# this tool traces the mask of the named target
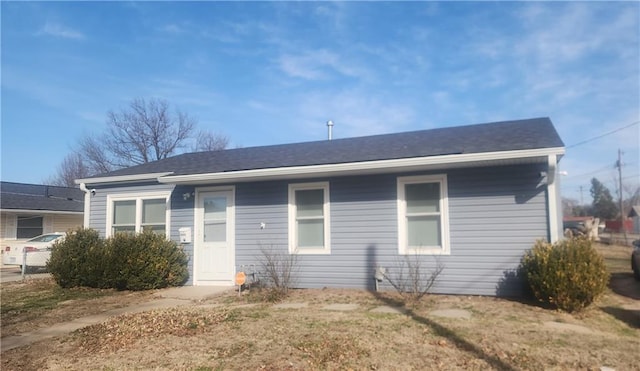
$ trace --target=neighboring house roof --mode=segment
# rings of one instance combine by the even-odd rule
[[[632,206],[632,207],[628,215],[628,217],[633,217],[640,216],[640,205],[636,205],[638,206]]]
[[[97,178],[110,179],[145,174],[156,174],[158,178],[168,175],[174,177],[198,174],[215,174],[266,169],[304,167],[418,158],[428,158],[452,155],[466,155],[496,152],[521,151],[565,147],[549,118],[535,118],[523,120],[509,121],[425,130],[391,134],[266,146],[231,149],[219,151],[188,153],[157,161],[118,170],[92,178],[78,180],[78,182],[99,183]]]
[[[4,211],[10,210],[51,211],[69,213],[82,213],[84,210],[84,192],[76,188],[41,185],[7,182],[0,182],[0,208]]]

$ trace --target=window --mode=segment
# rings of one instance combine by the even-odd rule
[[[398,214],[399,254],[449,254],[448,198],[447,193],[447,180],[446,175],[431,175],[427,176],[398,177]]]
[[[126,232],[136,232],[136,200],[128,200],[126,201],[115,201],[113,208],[113,220],[112,231],[113,233]]]
[[[17,232],[16,237],[19,239],[31,238],[43,234],[43,216],[17,216]]]
[[[166,207],[167,199],[148,199],[146,200],[142,200],[142,218],[141,225],[143,230],[151,230],[159,234],[166,234],[165,230],[166,216]]]
[[[127,233],[135,233],[150,230],[156,233],[165,235],[167,232],[167,227],[169,218],[168,207],[169,193],[156,194],[158,193],[141,196],[121,195],[110,195],[108,199],[110,210],[109,224],[107,230],[109,235],[122,232]]]
[[[295,184],[289,185],[289,250],[292,253],[309,254],[330,254],[329,207],[329,186],[328,182],[318,183]]]

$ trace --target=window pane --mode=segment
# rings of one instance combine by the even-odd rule
[[[440,220],[439,216],[418,216],[414,217],[407,217],[408,237],[408,246],[415,248],[433,246],[441,246],[440,229]]]
[[[324,219],[307,219],[305,220],[298,220],[298,248],[313,247],[324,247]]]
[[[114,201],[114,211],[113,224],[120,225],[126,224],[135,225],[135,218],[136,200],[128,200],[126,201]]]
[[[143,200],[143,206],[142,223],[147,224],[151,223],[158,224],[164,224],[166,219],[166,203],[165,199],[151,199],[149,200]]]
[[[33,216],[17,216],[17,233],[16,237],[19,239],[35,237],[43,233],[43,217]]]
[[[312,190],[297,190],[295,194],[297,210],[297,217],[323,216],[324,190],[322,189],[316,189]]]
[[[147,225],[143,226],[143,231],[145,231],[149,230],[156,234],[163,235],[165,235],[165,225],[163,224],[159,224],[157,225]]]
[[[439,212],[440,190],[440,183],[421,183],[419,184],[407,184],[405,190],[407,214],[422,213],[428,213]]]
[[[135,231],[135,226],[115,226],[111,229],[113,229],[113,234],[120,233],[132,233],[132,235]]]
[[[226,242],[226,222],[214,222],[212,223],[204,223],[204,242]]]
[[[227,197],[206,197],[204,200],[204,220],[226,220]]]

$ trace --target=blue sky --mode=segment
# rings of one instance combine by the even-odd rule
[[[198,120],[199,127],[229,136],[232,148],[326,139],[326,120],[334,120],[334,137],[339,138],[544,116],[550,117],[568,146],[629,126],[610,135],[568,149],[561,163],[564,196],[580,200],[581,185],[585,202],[590,202],[589,181],[595,175],[614,192],[616,150],[623,149],[623,182],[640,185],[640,125],[632,123],[640,121],[640,2],[459,2],[449,3],[427,2],[232,2],[1,2],[2,51],[1,90],[1,180],[40,184],[51,175],[83,134],[101,132],[105,127],[106,111],[119,109],[136,97],[164,98]]]

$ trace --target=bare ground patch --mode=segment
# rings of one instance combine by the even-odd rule
[[[621,370],[637,369],[637,351],[640,347],[640,335],[637,330],[597,307],[576,316],[547,310],[513,301],[486,297],[430,296],[427,300],[407,309],[405,315],[372,313],[370,309],[388,302],[382,298],[359,290],[293,290],[288,302],[308,301],[307,308],[275,310],[271,303],[241,308],[245,301],[231,295],[216,299],[227,303],[213,308],[206,302],[197,306],[118,316],[102,324],[91,326],[64,337],[5,352],[2,356],[2,370],[37,369],[63,370],[108,369],[170,369],[196,370],[239,369],[297,370],[302,369],[422,369],[426,368],[487,370],[552,369],[597,369],[605,365]],[[470,320],[429,316],[429,311],[444,308],[465,309],[473,314]],[[360,304],[358,309],[345,312],[322,310],[328,302],[351,302]],[[544,325],[548,322],[564,323],[589,329],[589,333],[571,331],[572,326],[560,326],[561,330]],[[602,304],[616,301],[631,304],[630,299],[609,294]]]

